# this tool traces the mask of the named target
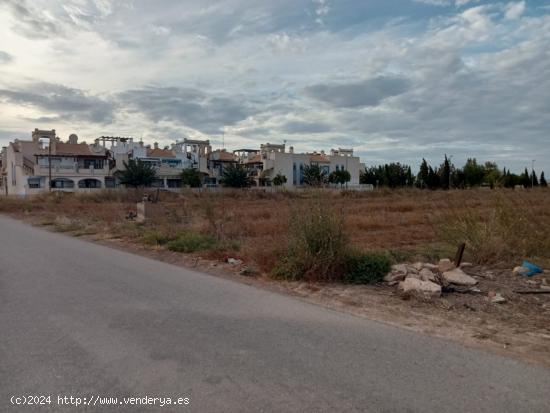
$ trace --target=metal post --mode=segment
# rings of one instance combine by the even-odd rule
[[[49,180],[49,192],[51,192],[52,180],[52,175],[51,156],[51,137],[49,140],[48,154],[48,158]]]

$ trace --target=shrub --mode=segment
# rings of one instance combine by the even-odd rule
[[[547,215],[533,213],[537,209],[523,200],[500,195],[495,198],[491,209],[486,213],[475,210],[468,210],[455,213],[447,223],[439,227],[439,233],[444,240],[454,245],[465,241],[467,245],[467,252],[474,261],[479,264],[512,263],[526,258],[547,257],[550,246],[547,230],[550,220]]]
[[[147,245],[152,245],[157,246],[166,244],[174,238],[158,230],[151,230],[145,232],[142,236],[142,242]]]
[[[346,262],[346,273],[344,279],[345,282],[356,284],[371,284],[381,282],[386,274],[391,270],[391,262],[390,257],[386,254],[378,252],[369,252],[365,253],[357,252],[353,252],[348,255]]]
[[[169,250],[177,252],[189,253],[197,251],[213,249],[217,247],[217,241],[213,237],[191,232],[190,232],[179,235],[175,240],[169,241],[166,245]]]
[[[332,281],[341,279],[344,274],[344,265],[346,260],[348,240],[345,234],[343,218],[337,215],[329,208],[317,201],[301,211],[295,211],[291,217],[290,226],[288,248],[287,252],[276,266],[273,272],[274,276],[290,280]]]

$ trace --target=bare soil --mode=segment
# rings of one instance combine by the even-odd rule
[[[86,197],[66,196],[27,199],[0,198],[0,211],[39,226],[174,264],[301,298],[310,302],[396,326],[420,332],[550,367],[550,294],[516,294],[517,289],[534,289],[550,282],[550,274],[546,273],[529,278],[512,274],[512,267],[522,264],[514,259],[504,264],[470,267],[464,270],[477,279],[479,293],[444,293],[442,297],[428,301],[401,295],[395,286],[384,284],[365,286],[279,281],[269,277],[269,271],[285,248],[288,218],[304,199],[293,194],[267,196],[260,194],[237,194],[202,198],[193,194],[165,195],[161,206],[166,212],[156,221],[140,226],[125,220],[126,213],[136,207],[133,194],[118,193]],[[411,191],[385,191],[364,195],[327,194],[327,200],[345,215],[345,225],[354,246],[364,250],[390,250],[399,261],[435,261],[442,257],[451,257],[456,247],[444,243],[438,236],[438,227],[463,211],[479,211],[481,219],[491,213],[493,193],[485,191],[466,190],[449,192]],[[147,245],[145,235],[152,232],[166,234],[190,230],[206,233],[217,230],[224,237],[238,242],[239,248],[188,254],[172,252],[161,246]],[[520,200],[519,211],[527,213],[544,229],[550,221],[550,191],[508,192],[507,197]],[[490,303],[488,292],[500,293],[507,301],[500,304]],[[550,268],[550,251],[536,263]],[[231,265],[224,261],[229,257],[241,259],[243,264]],[[467,250],[465,259],[470,260]]]

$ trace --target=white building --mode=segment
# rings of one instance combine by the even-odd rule
[[[334,171],[345,170],[349,172],[351,177],[350,186],[359,186],[360,171],[365,169],[359,157],[353,155],[353,149],[334,149],[327,155],[324,151],[309,153],[295,153],[291,146],[287,153],[285,144],[262,144],[259,151],[249,150],[239,150],[235,152],[241,162],[247,166],[250,175],[259,186],[270,186],[273,179],[277,174],[285,175],[287,181],[283,186],[290,188],[304,185],[304,167],[311,165],[317,165],[323,169],[327,175]]]
[[[98,145],[88,145],[84,143],[78,143],[78,137],[74,134],[69,137],[68,141],[63,142],[56,135],[55,130],[41,130],[35,129],[32,133],[32,139],[28,141],[17,139],[2,150],[2,191],[8,195],[28,195],[43,192],[50,189],[61,191],[74,191],[109,187],[110,171],[109,160],[106,151]]]

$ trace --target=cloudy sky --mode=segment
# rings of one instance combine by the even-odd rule
[[[446,152],[459,164],[471,155],[519,170],[536,160],[536,169],[550,169],[550,1],[532,0],[504,2],[475,0],[225,0],[0,0],[0,145],[16,137],[28,138],[33,128],[56,129],[63,139],[73,132],[89,141],[100,135],[132,136],[167,144],[183,137],[208,138],[231,149],[285,141],[302,151],[335,147],[353,147],[367,164],[391,161],[408,162],[416,169],[422,156],[437,164]]]

